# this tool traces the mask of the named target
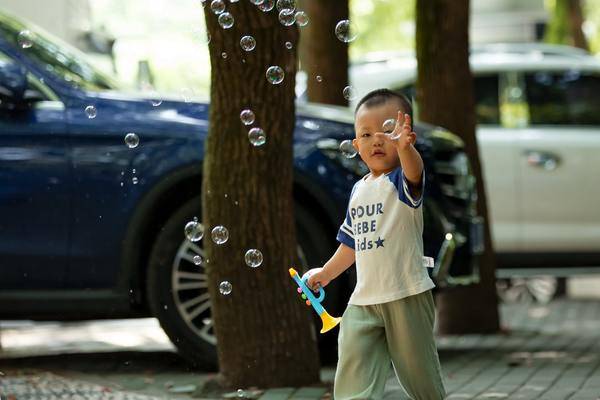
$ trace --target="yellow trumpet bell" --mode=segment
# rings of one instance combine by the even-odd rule
[[[333,317],[325,311],[324,311],[320,316],[322,320],[323,326],[320,332],[320,333],[324,333],[332,329],[341,321],[341,317]]]

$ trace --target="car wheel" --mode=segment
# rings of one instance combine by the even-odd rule
[[[148,302],[153,315],[158,319],[163,329],[182,355],[196,367],[215,370],[217,366],[216,343],[210,316],[210,300],[207,287],[207,277],[205,269],[205,256],[200,242],[191,242],[184,237],[185,224],[196,217],[200,220],[201,205],[200,198],[196,197],[182,206],[167,220],[157,238],[151,252],[147,283]]]
[[[217,366],[216,340],[211,319],[211,303],[208,292],[205,267],[207,262],[201,241],[191,242],[185,238],[183,232],[185,224],[195,218],[201,221],[201,199],[197,197],[188,202],[179,209],[167,220],[157,238],[151,253],[147,283],[148,302],[153,315],[158,319],[163,329],[182,355],[196,367],[214,370]],[[298,252],[300,261],[299,270],[304,271],[311,267],[319,266],[331,256],[331,241],[316,218],[301,206],[296,205]],[[340,297],[343,282],[336,282],[327,287],[325,305],[331,315],[336,315],[340,308],[340,301],[345,304]],[[330,347],[329,340],[321,343],[322,351],[324,342]]]
[[[549,276],[537,276],[535,277],[519,277],[503,279],[497,279],[496,284],[497,292],[500,299],[505,303],[517,303],[515,302],[531,303],[535,302],[543,304],[549,303],[557,295],[557,278]]]

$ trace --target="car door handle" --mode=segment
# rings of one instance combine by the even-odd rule
[[[524,154],[526,158],[528,165],[535,167],[540,167],[547,171],[551,171],[555,170],[560,162],[560,158],[558,155],[548,152],[539,151],[531,150],[525,150]]]

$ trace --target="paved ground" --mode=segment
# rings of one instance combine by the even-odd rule
[[[5,349],[0,355],[0,399],[32,399],[96,399],[100,400],[127,399],[133,400],[202,398],[197,395],[202,385],[211,375],[191,372],[174,351],[154,319],[58,324],[2,323],[2,343]],[[600,299],[568,299],[564,298],[546,305],[518,303],[501,306],[502,321],[510,330],[508,334],[486,336],[474,335],[438,337],[438,346],[449,399],[543,399],[600,400]],[[284,388],[265,392],[251,388],[228,394],[229,398],[259,398],[263,400],[311,400],[332,398],[327,387],[298,389]],[[407,399],[403,390],[391,375],[386,390],[386,399]],[[334,366],[325,366],[322,371],[323,380],[332,381]]]

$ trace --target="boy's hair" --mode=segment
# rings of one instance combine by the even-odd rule
[[[359,102],[358,102],[354,112],[355,116],[361,106],[370,107],[382,105],[391,100],[397,101],[403,112],[411,117],[411,123],[412,121],[412,106],[411,102],[404,94],[384,88],[380,88],[372,91],[363,96]]]

